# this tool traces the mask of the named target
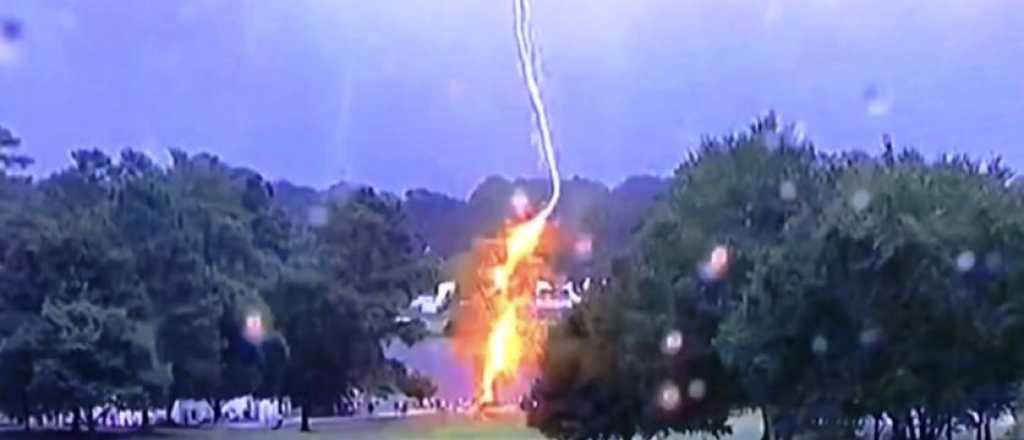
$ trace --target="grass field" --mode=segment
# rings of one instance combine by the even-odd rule
[[[313,425],[314,433],[300,433],[295,425],[277,431],[267,430],[240,430],[224,428],[196,429],[161,429],[151,433],[108,436],[103,438],[125,440],[310,440],[333,439],[370,440],[439,440],[443,439],[462,440],[540,440],[545,439],[538,432],[527,427],[520,418],[515,417],[498,420],[475,420],[459,415],[433,415],[398,419],[382,419],[339,422]],[[753,417],[743,417],[734,422],[735,435],[727,438],[737,440],[752,440],[760,438],[759,421]],[[10,432],[5,432],[3,438],[45,439],[67,437],[51,433],[32,433],[28,435]],[[681,440],[700,440],[701,436],[693,437],[676,436],[670,438]]]

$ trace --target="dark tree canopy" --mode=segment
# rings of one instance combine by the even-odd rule
[[[73,166],[37,182],[0,176],[0,210],[0,355],[0,411],[26,418],[54,411],[75,412],[90,428],[95,426],[91,409],[108,405],[146,409],[185,398],[209,400],[218,419],[223,401],[242,395],[285,396],[315,405],[377,380],[395,380],[394,374],[378,377],[381,367],[397,368],[383,357],[382,345],[395,338],[411,344],[423,336],[423,327],[395,320],[414,292],[422,290],[429,274],[412,244],[400,202],[367,189],[355,191],[330,208],[330,222],[314,230],[298,225],[273,201],[274,191],[255,171],[226,166],[216,156],[172,151],[173,163],[163,168],[138,151],[124,150],[116,159],[97,149],[72,151]],[[19,142],[5,129],[0,134],[3,172],[31,162],[7,152]]]
[[[987,434],[992,420],[1013,409],[1024,369],[1018,348],[1024,319],[1021,253],[1024,234],[1024,197],[1011,183],[1012,173],[997,160],[984,164],[959,156],[928,162],[913,150],[897,151],[887,138],[880,155],[820,154],[809,144],[795,142],[772,117],[756,122],[747,133],[707,141],[678,168],[669,193],[645,224],[630,253],[616,266],[614,283],[589,299],[550,335],[542,377],[535,387],[529,423],[555,438],[629,438],[634,432],[649,436],[662,430],[723,432],[729,411],[759,410],[767,427],[764,438],[788,438],[801,432],[848,439],[867,422],[890,421],[889,434],[896,439],[932,440],[966,427]],[[666,389],[683,391],[669,411],[656,405]],[[679,351],[666,355],[664,343],[681,334]],[[698,400],[689,392],[695,379],[702,381]]]

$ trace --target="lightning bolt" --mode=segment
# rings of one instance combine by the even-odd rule
[[[547,163],[552,187],[552,194],[544,208],[535,216],[543,222],[551,215],[560,197],[561,189],[560,175],[557,165],[547,111],[537,79],[537,60],[532,37],[530,15],[530,6],[528,0],[514,0],[515,29],[520,67],[522,71],[529,94],[530,102],[537,127],[540,133],[541,150]]]

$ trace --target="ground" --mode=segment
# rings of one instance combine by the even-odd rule
[[[162,429],[150,434],[119,435],[111,438],[119,440],[307,440],[334,439],[369,440],[430,440],[434,439],[471,440],[540,440],[544,438],[538,432],[527,427],[519,420],[481,421],[455,415],[433,415],[394,419],[383,419],[336,422],[314,425],[314,432],[309,434],[300,433],[294,425],[276,431],[266,430],[242,430],[222,428],[212,429],[180,429],[176,430]],[[736,440],[754,440],[760,438],[759,422],[754,418],[740,418],[735,422],[736,435],[728,438]],[[6,431],[4,438],[48,439],[58,437],[48,433],[16,434]],[[688,437],[678,436],[671,439],[698,440],[702,437]]]

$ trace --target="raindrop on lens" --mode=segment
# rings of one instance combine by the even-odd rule
[[[791,181],[787,180],[780,184],[779,192],[780,196],[783,200],[790,201],[795,200],[797,196],[797,192],[796,185]]]
[[[691,399],[696,400],[701,400],[705,397],[706,393],[706,383],[701,379],[695,379],[691,380],[687,388],[687,394]]]
[[[575,253],[577,257],[582,260],[587,260],[591,258],[593,251],[593,238],[589,235],[582,235],[576,242],[574,248]]]
[[[677,330],[672,330],[667,334],[662,343],[662,352],[666,355],[672,356],[679,352],[683,344],[683,334]]]
[[[813,352],[817,355],[821,355],[825,354],[828,350],[828,342],[825,337],[821,335],[817,335],[812,341],[811,348]]]
[[[252,342],[257,342],[263,339],[264,333],[264,329],[261,315],[257,312],[253,312],[246,316],[245,327],[245,336]]]
[[[976,258],[974,253],[970,251],[963,251],[958,255],[956,259],[956,263],[957,269],[961,272],[966,272],[971,271],[974,267],[976,263]]]
[[[850,200],[850,204],[853,209],[858,212],[862,211],[867,208],[870,203],[871,199],[871,195],[867,190],[863,189],[859,189],[851,196]]]
[[[890,113],[893,103],[892,97],[882,91],[874,85],[870,85],[864,90],[863,97],[868,115],[874,117],[884,117]]]
[[[675,409],[678,407],[681,400],[681,396],[679,388],[673,382],[667,382],[661,386],[658,393],[658,404],[663,410],[670,411]]]
[[[708,261],[704,262],[700,267],[700,275],[704,280],[711,281],[716,280],[722,277],[728,269],[729,259],[729,251],[726,246],[718,245],[712,251],[709,257]]]
[[[859,341],[862,346],[871,346],[876,344],[879,340],[881,336],[881,332],[878,328],[864,329],[860,334]]]
[[[318,206],[314,206],[309,209],[307,214],[310,225],[317,227],[324,226],[327,222],[327,216],[328,218],[327,209],[323,206]]]

